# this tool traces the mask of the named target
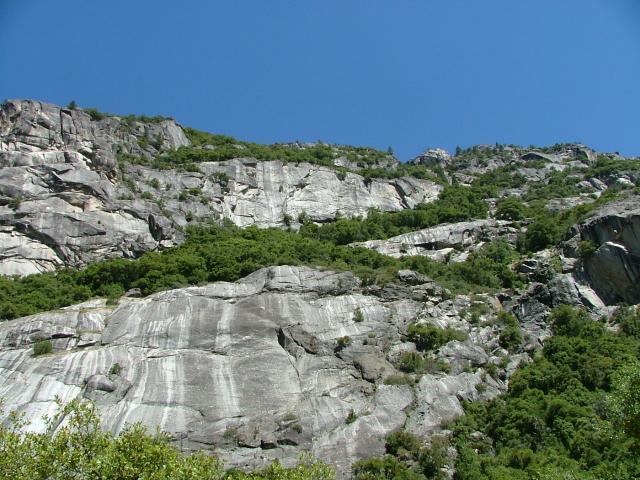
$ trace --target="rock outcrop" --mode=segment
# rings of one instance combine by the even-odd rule
[[[305,163],[297,164],[241,158],[220,162],[200,163],[194,171],[156,169],[128,162],[131,157],[152,160],[162,153],[170,158],[172,150],[192,144],[181,127],[170,119],[152,119],[104,115],[88,110],[62,108],[41,102],[12,100],[0,107],[0,275],[23,275],[52,270],[60,266],[81,266],[100,259],[118,257],[132,258],[146,252],[182,242],[182,228],[192,221],[227,219],[240,226],[272,227],[296,224],[300,213],[314,221],[323,222],[337,217],[365,216],[373,208],[384,211],[396,211],[434,200],[442,188],[433,182],[411,178],[386,180],[366,179],[355,173]],[[346,159],[338,158],[335,165],[343,165]]]
[[[112,308],[99,299],[64,309],[0,323],[0,397],[5,398],[5,411],[17,410],[33,420],[30,429],[42,430],[41,416],[54,413],[56,395],[64,402],[81,395],[97,403],[106,428],[118,432],[128,423],[137,421],[166,430],[183,450],[214,450],[231,466],[256,468],[277,457],[286,464],[294,463],[302,450],[308,450],[346,473],[355,460],[384,453],[384,436],[408,423],[410,430],[423,434],[438,432],[440,423],[461,414],[460,399],[490,398],[505,389],[504,371],[493,378],[482,369],[489,364],[499,365],[505,352],[495,342],[497,326],[471,325],[464,314],[471,304],[467,296],[446,300],[431,288],[431,296],[422,300],[385,298],[385,292],[369,293],[352,274],[283,266],[262,269],[235,283],[220,283],[163,292],[144,298],[125,297]],[[451,364],[451,374],[435,373],[422,377],[414,391],[411,381],[395,382],[388,379],[402,378],[395,366],[402,352],[415,351],[415,345],[406,341],[407,325],[416,321],[468,331],[469,340],[445,344],[435,356]],[[411,281],[403,287],[420,293],[430,282],[406,271],[402,275]],[[33,356],[34,343],[50,340],[54,349],[52,354]]]
[[[611,203],[599,209],[587,220],[576,227],[576,236],[568,243],[574,247],[578,241],[589,242],[596,248],[595,252],[586,254],[582,260],[581,275],[607,304],[622,302],[633,304],[640,303],[640,228],[640,196],[633,195]]]
[[[515,244],[518,229],[510,227],[510,222],[493,220],[475,220],[448,224],[444,224],[400,235],[384,240],[372,240],[364,242],[353,243],[352,246],[358,246],[372,249],[380,253],[396,258],[400,258],[405,256],[422,255],[438,261],[459,260],[464,260],[470,251],[478,249],[486,242],[501,238],[512,244]]]

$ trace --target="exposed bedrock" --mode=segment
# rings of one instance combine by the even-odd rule
[[[300,213],[319,223],[338,217],[366,216],[370,209],[397,211],[435,200],[442,188],[431,181],[411,178],[365,180],[362,176],[316,165],[258,161],[248,158],[198,164],[198,171],[161,170],[125,162],[118,164],[117,153],[150,159],[190,144],[181,127],[170,119],[155,122],[126,119],[116,116],[92,117],[85,111],[67,109],[35,101],[12,100],[4,103],[0,111],[0,275],[23,275],[52,270],[59,266],[81,266],[97,259],[138,256],[144,252],[174,245],[182,241],[181,229],[190,222],[228,219],[240,226],[275,227],[297,223]]]
[[[26,414],[34,430],[42,430],[41,415],[54,413],[56,395],[64,402],[81,395],[97,402],[105,427],[117,432],[133,421],[166,430],[183,450],[213,449],[231,466],[256,468],[277,457],[287,464],[295,463],[301,450],[308,450],[346,472],[355,460],[384,453],[384,436],[409,424],[414,432],[427,435],[437,431],[440,423],[460,414],[459,398],[487,398],[505,389],[504,383],[480,372],[485,364],[498,364],[504,352],[495,343],[494,327],[472,326],[462,317],[469,306],[468,296],[446,301],[434,294],[427,302],[406,299],[392,300],[366,293],[352,274],[283,266],[262,269],[235,283],[218,283],[163,292],[144,298],[124,298],[116,307],[107,307],[99,300],[0,324],[0,395],[5,401],[5,413],[13,409]],[[410,384],[387,385],[384,380],[400,373],[394,367],[401,352],[416,349],[405,337],[407,325],[415,321],[469,331],[469,340],[446,344],[437,355],[452,365],[451,377],[444,373],[424,376],[415,392]],[[33,357],[33,344],[49,340],[53,346],[53,354]],[[420,278],[404,287],[421,290]],[[476,384],[488,384],[481,396]],[[356,310],[362,314],[364,320],[354,319]]]

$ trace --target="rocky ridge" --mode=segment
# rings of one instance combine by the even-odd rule
[[[313,221],[324,222],[338,217],[364,216],[372,208],[384,211],[396,211],[434,200],[442,188],[434,182],[408,177],[389,180],[367,179],[356,173],[358,167],[341,156],[333,162],[344,170],[305,163],[285,164],[281,161],[262,162],[243,157],[240,148],[238,158],[220,162],[202,162],[192,172],[182,169],[160,170],[126,162],[126,158],[155,158],[162,152],[170,157],[172,151],[191,144],[182,127],[170,119],[154,120],[102,115],[33,101],[5,101],[0,111],[0,275],[21,275],[49,271],[61,266],[81,266],[100,259],[117,257],[134,258],[147,251],[161,249],[181,242],[183,228],[191,222],[228,220],[240,226],[274,227],[295,224],[303,212]],[[355,170],[345,172],[345,164]]]
[[[463,413],[461,401],[490,399],[506,390],[510,375],[538,349],[552,333],[548,320],[552,308],[566,304],[586,309],[593,318],[610,317],[618,303],[639,304],[637,284],[640,276],[640,218],[637,168],[626,168],[617,154],[600,155],[582,145],[563,145],[545,149],[521,149],[513,146],[477,147],[452,156],[441,150],[428,150],[412,163],[439,167],[451,183],[474,184],[488,174],[507,172],[511,179],[503,185],[496,176],[497,198],[487,198],[491,218],[439,225],[390,238],[357,243],[394,258],[422,255],[444,263],[462,262],[483,245],[499,239],[514,247],[531,220],[496,219],[496,204],[509,195],[550,209],[563,210],[595,201],[608,190],[623,192],[617,200],[603,205],[578,222],[559,243],[521,258],[511,266],[525,282],[523,287],[476,295],[454,295],[417,271],[403,270],[387,285],[365,285],[351,273],[304,267],[281,266],[264,268],[234,283],[221,282],[160,292],[141,299],[135,291],[109,306],[101,299],[0,324],[0,393],[8,407],[35,419],[30,428],[42,430],[41,415],[54,413],[56,395],[65,402],[79,396],[93,400],[99,407],[105,427],[116,432],[135,420],[167,431],[182,450],[212,450],[231,466],[256,469],[276,458],[291,466],[305,449],[335,466],[344,478],[355,460],[383,454],[386,434],[403,429],[424,439],[451,434],[442,426]],[[191,145],[185,130],[170,119],[95,118],[89,113],[28,101],[5,102],[0,114],[0,273],[21,275],[113,257],[133,257],[182,242],[182,228],[190,222],[228,220],[240,226],[298,226],[299,215],[317,223],[367,214],[370,208],[396,212],[437,198],[442,186],[416,178],[376,179],[360,175],[358,164],[339,156],[332,167],[243,158],[198,163],[197,169],[165,169],[123,160],[122,154],[153,159]],[[419,347],[408,331],[410,325],[456,331],[456,337],[420,355],[425,364],[415,370],[406,366]],[[515,348],[504,349],[499,312],[514,313],[522,339]],[[34,357],[35,344],[51,341],[53,353]]]

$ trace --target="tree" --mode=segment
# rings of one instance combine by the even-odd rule
[[[518,221],[524,219],[526,208],[522,201],[515,197],[507,197],[497,202],[496,218],[504,220]]]
[[[640,362],[636,361],[635,362],[625,365],[616,371],[612,380],[612,391],[609,397],[609,404],[614,415],[616,421],[629,436],[633,437],[636,441],[640,441]]]

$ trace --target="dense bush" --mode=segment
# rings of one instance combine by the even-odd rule
[[[462,331],[449,328],[444,329],[432,325],[414,324],[408,326],[408,336],[410,340],[415,343],[418,350],[425,351],[434,350],[447,343],[454,340],[463,341],[467,339],[468,335]]]
[[[424,357],[420,353],[414,352],[405,352],[398,361],[398,370],[408,373],[418,373],[422,372],[425,368],[426,362]]]
[[[523,339],[519,323],[516,317],[512,314],[501,311],[498,315],[498,320],[503,326],[499,336],[499,345],[511,352],[515,352],[519,348],[522,343]]]
[[[386,283],[394,279],[399,269],[410,268],[442,282],[446,286],[454,290],[479,290],[495,288],[512,283],[508,267],[513,252],[501,244],[489,244],[462,263],[447,265],[435,262],[424,257],[392,258],[364,248],[350,248],[279,229],[240,228],[211,226],[187,228],[187,239],[183,245],[160,252],[150,252],[135,260],[116,259],[91,264],[83,270],[62,270],[58,272],[15,278],[0,277],[0,319],[10,319],[77,303],[98,295],[114,299],[131,288],[140,288],[144,295],[168,289],[217,281],[234,281],[264,267],[274,265],[305,265],[352,271],[367,283]]]
[[[511,378],[508,393],[490,402],[466,405],[466,415],[453,427],[459,454],[456,463],[458,480],[481,479],[536,479],[540,478],[611,479],[621,480],[638,478],[640,474],[640,458],[637,454],[640,443],[634,427],[638,425],[638,406],[640,402],[640,370],[637,366],[640,343],[631,337],[609,331],[600,323],[593,321],[584,313],[563,305],[552,312],[551,320],[555,336],[546,341],[541,355],[531,364],[524,366]]]
[[[79,479],[124,480],[220,480],[224,478],[236,480],[330,480],[334,478],[334,471],[326,465],[309,457],[304,457],[296,467],[286,469],[276,462],[266,469],[252,473],[237,471],[224,472],[222,465],[216,458],[202,453],[183,455],[169,443],[169,437],[161,433],[151,434],[140,424],[129,425],[119,435],[115,436],[101,429],[97,412],[93,404],[75,400],[60,409],[58,416],[47,420],[49,428],[45,433],[21,433],[20,429],[26,422],[14,417],[14,423],[7,426],[0,424],[0,478],[20,480]]]
[[[544,208],[538,208],[531,224],[529,225],[525,234],[520,236],[518,240],[518,249],[523,252],[535,252],[556,244],[563,239],[573,225],[586,218],[588,214],[592,212],[599,207],[620,197],[623,193],[610,188],[602,194],[596,201],[590,203],[579,205],[573,208],[558,212],[554,212]]]
[[[359,480],[413,480],[442,479],[447,477],[443,474],[442,469],[448,462],[446,451],[447,442],[432,436],[430,447],[424,447],[420,438],[408,432],[400,431],[392,433],[387,436],[385,446],[387,454],[382,457],[373,458],[357,462],[353,467],[354,477]]]
[[[237,158],[254,158],[258,160],[268,161],[279,160],[285,162],[299,163],[303,162],[333,167],[336,158],[343,156],[363,167],[378,165],[382,161],[393,158],[391,154],[368,147],[333,146],[319,142],[311,145],[289,144],[278,144],[266,145],[238,140],[230,136],[212,134],[185,127],[185,133],[193,145],[181,147],[174,151],[166,152],[152,160],[146,160],[142,158],[128,160],[150,164],[159,169],[175,168],[180,165],[222,161]]]
[[[497,202],[496,218],[503,220],[507,220],[516,221],[524,219],[526,215],[526,207],[522,201],[515,197],[507,197]]]

